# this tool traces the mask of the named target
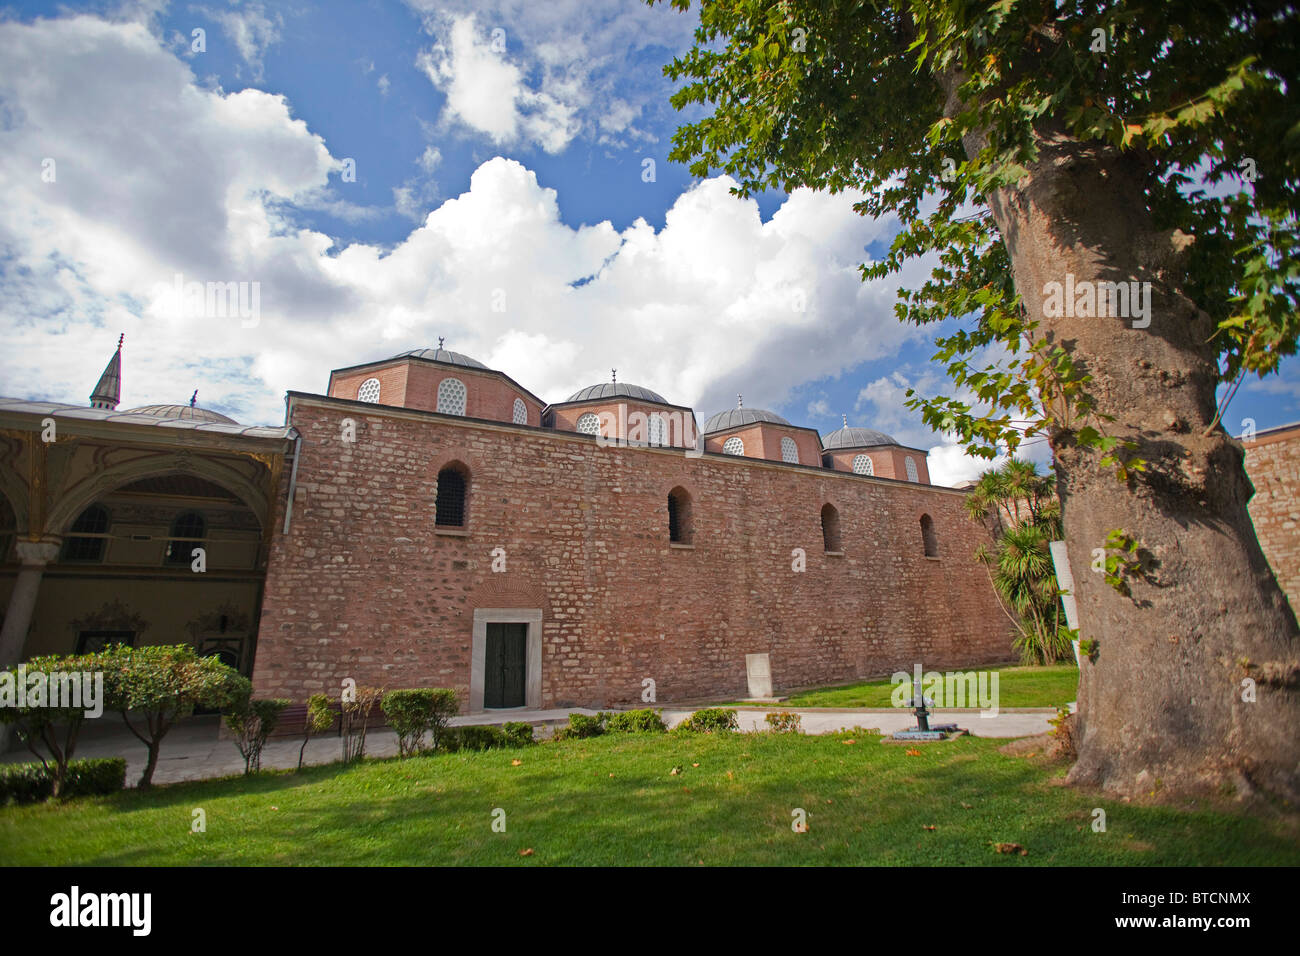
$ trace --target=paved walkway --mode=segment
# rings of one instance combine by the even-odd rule
[[[161,784],[242,774],[244,764],[232,739],[221,733],[218,717],[200,715],[176,725],[163,740],[153,781]],[[1047,732],[1055,708],[1004,710],[998,716],[985,718],[976,710],[933,710],[931,723],[957,723],[977,737],[1015,738]],[[105,722],[90,724],[81,732],[74,755],[78,759],[122,756],[127,759],[127,783],[132,787],[143,771],[147,755],[145,747],[122,724],[120,718],[106,716]],[[887,734],[916,725],[909,710],[882,709],[832,710],[795,708],[805,733],[822,734],[858,727],[878,729]],[[523,721],[543,726],[537,736],[547,735],[551,726],[567,723],[568,713],[595,714],[594,709],[566,709],[509,711],[455,717],[451,722],[455,726]],[[263,751],[262,766],[267,769],[292,769],[297,765],[301,738],[274,738]],[[306,764],[323,764],[341,760],[341,737],[334,735],[311,739],[303,757]],[[368,732],[365,752],[371,756],[392,756],[397,754],[396,735],[389,729]],[[779,706],[768,708],[737,708],[741,731],[766,730],[765,714],[785,710]],[[671,728],[697,709],[663,708],[663,719]],[[21,762],[35,759],[25,748],[0,755],[0,762]]]

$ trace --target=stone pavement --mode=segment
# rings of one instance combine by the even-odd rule
[[[163,740],[153,781],[160,784],[237,775],[243,772],[243,762],[231,737],[221,734],[217,716],[197,716],[177,724]],[[1004,710],[995,717],[981,717],[978,710],[933,710],[931,723],[957,723],[977,737],[1015,738],[1047,732],[1055,708]],[[117,715],[105,715],[103,723],[90,723],[80,735],[75,752],[75,759],[121,756],[127,759],[127,786],[133,786],[143,770],[147,754],[144,745],[127,730]],[[823,734],[856,727],[875,728],[887,734],[916,725],[911,710],[880,709],[832,710],[789,708],[800,715],[803,731],[812,734]],[[552,726],[567,723],[568,713],[595,714],[595,710],[573,708],[544,710],[518,710],[460,716],[450,722],[457,726],[525,721],[543,727],[538,736],[545,736]],[[262,765],[265,769],[293,769],[297,764],[301,738],[273,738],[263,752]],[[335,734],[310,740],[303,763],[324,764],[342,759],[341,738]],[[396,734],[383,729],[367,732],[366,755],[382,757],[397,755]],[[785,710],[779,706],[767,708],[736,707],[741,730],[766,730],[765,714]],[[699,708],[664,708],[661,716],[671,728]],[[0,754],[0,762],[22,762],[35,759],[25,748]]]

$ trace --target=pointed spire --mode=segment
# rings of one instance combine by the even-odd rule
[[[120,402],[121,364],[121,351],[124,338],[124,332],[119,337],[117,350],[106,366],[90,398],[91,407],[110,410],[115,410]]]

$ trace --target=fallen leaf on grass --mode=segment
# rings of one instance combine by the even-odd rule
[[[695,763],[693,763],[692,766],[697,768],[701,765],[697,762]]]
[[[935,831],[936,827],[933,825],[923,825],[923,829],[927,831]]]
[[[529,856],[534,855],[534,850],[531,848],[520,850],[519,855],[522,856]]]
[[[797,821],[792,824],[793,833],[804,833],[808,832],[809,827],[806,822]]]
[[[995,843],[994,846],[996,852],[1000,854],[1017,854],[1023,856],[1028,856],[1028,850],[1019,844],[1013,843]]]
[[[513,759],[511,762],[512,766],[518,766],[522,764],[522,760],[518,759]]]
[[[841,742],[846,745],[851,745],[856,743],[856,739],[850,738]]]
[[[905,751],[905,755],[912,756],[921,756],[921,751],[914,749],[909,749]]]
[[[963,809],[973,809],[973,805],[963,802],[960,804]]]
[[[678,775],[681,771],[681,767],[675,767],[670,770],[670,775]]]

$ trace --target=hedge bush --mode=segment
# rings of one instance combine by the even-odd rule
[[[676,729],[688,733],[713,733],[734,732],[739,729],[737,711],[733,709],[713,708],[708,708],[697,711],[681,723]]]
[[[67,766],[61,797],[104,795],[122,790],[125,784],[126,762],[124,758],[72,760]],[[38,763],[0,765],[0,805],[32,803],[50,798],[53,794],[54,776],[51,770]]]
[[[570,713],[568,726],[558,728],[553,732],[552,739],[557,740],[590,738],[604,734],[606,729],[606,721],[610,715],[605,712],[600,712],[594,716]]]
[[[527,746],[535,743],[533,726],[526,722],[507,722],[503,728],[508,741],[511,746]]]
[[[606,731],[612,733],[661,733],[667,730],[659,711],[651,709],[639,709],[609,715],[605,727]]]
[[[765,719],[771,731],[778,733],[802,733],[800,715],[792,712],[775,712],[766,714]]]
[[[477,751],[509,747],[509,739],[505,731],[500,727],[492,725],[472,725],[459,727],[449,727],[444,729],[439,749],[448,752],[455,752],[460,750]]]

